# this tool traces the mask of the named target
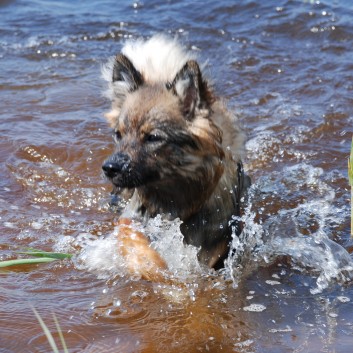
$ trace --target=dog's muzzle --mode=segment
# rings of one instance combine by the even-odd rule
[[[109,158],[102,166],[102,168],[105,174],[108,178],[112,179],[122,173],[127,172],[130,166],[131,159],[128,155],[120,153],[121,154],[116,154]]]

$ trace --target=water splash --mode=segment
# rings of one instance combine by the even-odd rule
[[[275,173],[263,178],[253,185],[249,195],[249,205],[241,219],[246,226],[240,238],[234,237],[231,248],[231,253],[226,263],[226,272],[236,287],[241,277],[256,269],[256,266],[268,266],[280,258],[285,257],[290,260],[292,268],[316,278],[316,287],[310,289],[312,294],[320,293],[334,283],[347,284],[353,279],[353,261],[351,255],[340,245],[331,239],[333,226],[344,222],[344,214],[334,205],[335,197],[335,192],[323,178],[323,170],[303,163],[290,167],[286,167],[282,173]],[[307,194],[307,198],[298,198],[299,191],[303,195]],[[266,205],[268,205],[268,214],[264,215],[266,211]],[[258,209],[257,204],[264,206]],[[295,202],[292,195],[296,195]]]
[[[169,221],[163,220],[161,215],[147,221],[145,225],[135,223],[134,227],[148,236],[151,241],[151,247],[157,251],[167,263],[170,272],[176,279],[184,281],[196,273],[200,274],[202,270],[197,258],[198,249],[192,246],[183,245],[183,236],[180,230],[181,221],[177,220],[173,221]],[[94,272],[101,278],[108,278],[118,275],[124,276],[129,274],[126,268],[125,260],[118,250],[118,242],[116,236],[117,228],[105,237],[97,238],[88,233],[84,233],[77,237],[75,241],[76,245],[82,249],[76,260],[76,264],[79,268],[88,270]]]
[[[96,274],[98,278],[104,279],[108,279],[116,275],[125,275],[128,273],[125,265],[123,257],[119,254],[118,249],[117,240],[113,233],[106,237],[98,238],[89,233],[81,233],[75,240],[75,245],[81,248],[80,253],[75,257],[73,259],[77,268],[82,270],[89,271]]]

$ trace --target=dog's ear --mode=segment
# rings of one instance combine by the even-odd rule
[[[132,63],[126,56],[122,54],[118,54],[114,60],[113,69],[111,75],[111,95],[113,102],[111,111],[107,112],[105,116],[111,126],[114,127],[116,123],[122,106],[126,98],[127,94],[136,90],[143,84],[143,78],[140,72],[136,69]]]
[[[136,69],[130,60],[126,56],[122,54],[118,54],[115,59],[112,75],[112,83],[118,82],[126,85],[129,92],[135,91],[140,86],[143,84],[143,78],[140,72],[136,70]]]
[[[184,116],[189,120],[193,119],[195,113],[195,109],[200,109],[207,108],[213,103],[213,97],[207,86],[207,82],[203,80],[201,72],[198,63],[193,60],[189,60],[177,74],[172,83],[167,83],[167,88],[173,91],[180,99],[182,103]]]

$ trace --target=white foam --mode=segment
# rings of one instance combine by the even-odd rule
[[[183,240],[183,236],[180,230],[181,221],[177,220],[173,221],[163,221],[161,216],[157,216],[156,218],[150,219],[146,226],[146,231],[150,236],[152,240],[152,247],[160,253],[166,261],[171,272],[178,277],[189,276],[190,274],[201,273],[202,270],[197,257],[198,248],[193,246],[184,244]]]
[[[259,304],[253,303],[248,306],[244,307],[243,308],[244,311],[257,312],[261,312],[265,310],[266,310],[266,306],[265,306],[261,304]]]
[[[345,303],[350,302],[350,298],[343,296],[338,296],[337,298],[340,302]]]
[[[200,273],[201,269],[200,265],[197,259],[197,253],[198,249],[192,246],[187,246],[183,244],[183,237],[180,231],[180,221],[171,222],[162,220],[160,216],[148,221],[140,230],[151,238],[151,245],[162,257],[167,262],[168,268],[172,275],[179,279],[185,279],[195,273]],[[98,238],[93,236],[89,233],[83,233],[77,237],[75,242],[77,246],[81,247],[81,251],[75,260],[76,265],[80,268],[96,273],[99,278],[108,278],[117,275],[123,276],[128,274],[125,261],[118,251],[118,241],[115,235],[116,230],[105,237]]]
[[[282,333],[291,332],[294,330],[289,326],[284,327],[286,328],[280,329],[269,329],[269,332],[272,333]]]
[[[34,221],[31,223],[31,227],[36,230],[38,230],[42,228],[43,228],[44,224],[40,222]]]
[[[75,240],[76,245],[81,246],[81,251],[74,259],[76,266],[80,269],[87,270],[96,274],[98,278],[106,279],[116,275],[123,275],[127,274],[124,264],[124,260],[118,251],[117,239],[112,234],[107,237],[97,238],[88,233],[82,233]]]
[[[17,227],[17,225],[15,223],[11,222],[5,222],[3,223],[4,227],[12,229],[16,229]]]

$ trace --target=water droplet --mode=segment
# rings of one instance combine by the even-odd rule
[[[35,221],[31,223],[31,227],[34,229],[38,230],[42,228],[43,226],[43,224],[39,222],[35,222]]]
[[[117,299],[115,299],[113,303],[114,306],[116,307],[120,307],[122,303],[121,300]]]
[[[343,296],[338,296],[337,299],[341,302],[343,303],[350,302],[350,298]]]

